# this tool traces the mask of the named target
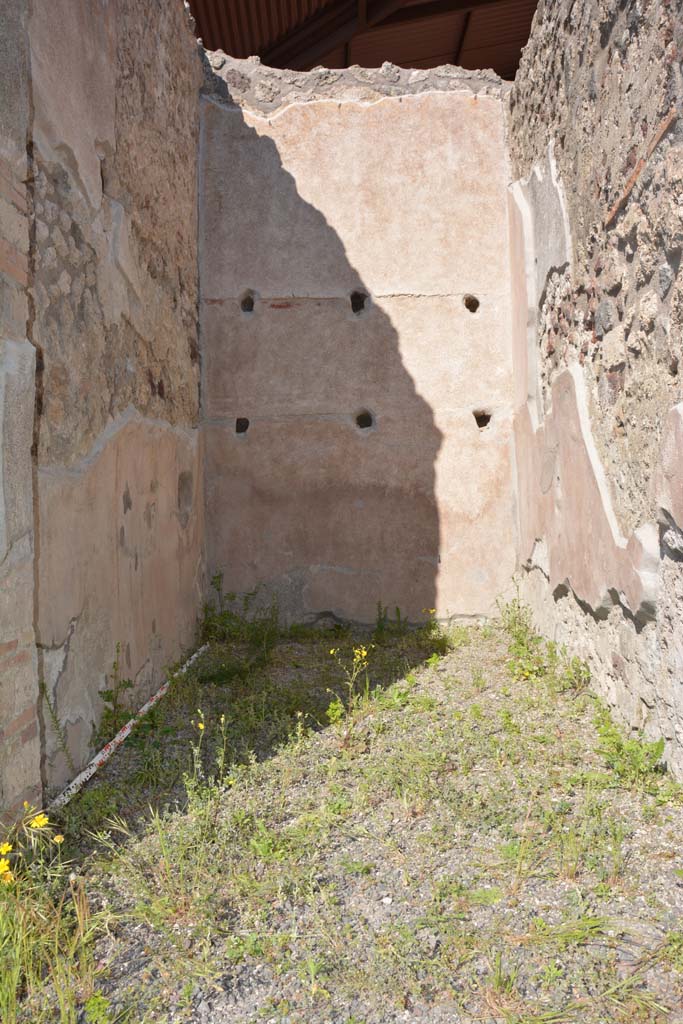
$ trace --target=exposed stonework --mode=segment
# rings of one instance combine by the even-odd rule
[[[89,755],[102,704],[98,695],[121,642],[123,676],[134,680],[133,702],[143,700],[167,663],[192,641],[201,595],[201,473],[198,458],[198,384],[196,210],[196,158],[201,65],[186,13],[180,3],[140,5],[133,0],[104,0],[96,6],[84,0],[38,0],[33,5],[30,33],[34,114],[33,139],[36,250],[34,288],[35,314],[34,340],[41,356],[41,407],[38,422],[37,473],[40,544],[37,599],[40,670],[64,736],[56,736],[50,714],[46,720],[47,783],[53,787],[69,775],[63,743],[77,766]]]
[[[40,463],[67,463],[86,454],[108,423],[131,404],[148,416],[187,426],[196,425],[198,412],[196,222],[197,91],[200,79],[197,51],[180,4],[149,4],[143,11],[137,3],[111,0],[99,9],[83,0],[34,5],[31,34],[34,102],[35,196],[37,249],[35,286],[37,343],[43,353],[44,414],[40,425]]]
[[[40,753],[37,663],[33,632],[34,584],[33,474],[30,455],[33,431],[34,397],[34,350],[30,342],[29,272],[30,200],[25,183],[28,176],[26,144],[30,122],[29,54],[27,29],[28,5],[23,0],[10,0],[0,8],[0,811],[10,812],[25,799],[34,799],[40,792]]]
[[[523,178],[513,189],[512,223],[527,270],[525,289],[517,272],[516,360],[518,412],[515,427],[517,451],[523,591],[530,596],[540,625],[590,660],[597,685],[629,725],[668,738],[667,754],[675,771],[683,772],[683,583],[680,560],[680,369],[683,342],[681,253],[683,249],[683,163],[681,55],[683,34],[679,5],[661,0],[632,0],[621,5],[593,0],[579,3],[542,1],[510,100],[510,145],[515,173]],[[566,238],[565,253],[548,253],[547,238]]]
[[[1,594],[3,694],[1,727],[6,737],[37,738],[37,678],[42,681],[43,783],[50,792],[89,757],[102,708],[99,695],[121,642],[121,674],[136,683],[130,700],[142,702],[167,665],[192,643],[202,595],[203,512],[198,427],[199,390],[196,165],[201,62],[187,12],[181,2],[140,4],[132,0],[33,0],[29,13],[15,3],[24,49],[25,111],[15,133],[18,156],[3,175],[3,234],[14,262],[1,265],[4,294],[18,293],[2,306],[13,318],[0,345],[0,406],[4,507],[0,556],[13,571]],[[7,741],[7,763],[2,767],[3,805],[21,796],[23,775],[39,784],[35,752],[31,768],[21,768],[15,738]],[[6,601],[18,626],[6,629]],[[16,67],[12,102],[22,97]],[[16,65],[18,30],[10,39]],[[22,341],[28,319],[32,346]]]
[[[356,66],[344,69],[315,68],[310,73],[264,67],[258,57],[238,61],[219,50],[205,53],[205,69],[204,93],[215,97],[224,104],[266,114],[270,114],[293,103],[306,103],[328,99],[368,103],[390,96],[399,97],[435,91],[466,91],[473,95],[500,97],[509,91],[510,86],[491,71],[481,70],[472,71],[449,65],[428,69],[407,69],[385,62],[381,68],[363,68]]]
[[[576,358],[585,366],[595,440],[612,487],[616,514],[623,530],[630,531],[656,514],[656,500],[650,484],[669,407],[681,398],[679,363],[683,374],[683,285],[679,270],[683,239],[683,125],[680,119],[683,93],[679,55],[683,52],[683,24],[678,3],[665,0],[633,0],[621,5],[602,0],[571,4],[564,2],[541,2],[511,97],[510,149],[516,178],[525,176],[544,159],[547,145],[552,142],[572,228],[575,265],[573,274],[552,273],[541,318],[543,369],[548,377]]]
[[[372,622],[379,602],[416,620],[432,607],[442,616],[491,614],[515,567],[514,502],[510,460],[511,416],[510,302],[506,227],[499,214],[505,203],[506,163],[501,85],[487,79],[484,93],[470,88],[473,75],[430,73],[430,91],[414,90],[408,71],[391,77],[391,95],[382,95],[388,71],[364,72],[360,98],[357,71],[331,76],[325,97],[287,103],[267,118],[246,108],[264,85],[285,81],[289,96],[300,94],[317,75],[276,74],[247,62],[225,61],[218,72],[230,83],[249,77],[241,106],[222,104],[215,91],[202,105],[201,244],[203,384],[209,572],[222,570],[229,590],[246,591],[260,584],[279,595],[281,611],[293,620],[326,613]],[[367,296],[365,308],[353,312],[353,293]],[[366,430],[355,419],[365,409],[372,420]],[[248,420],[248,431],[238,432],[239,419]]]

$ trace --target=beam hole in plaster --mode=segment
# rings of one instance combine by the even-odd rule
[[[237,434],[246,434],[248,430],[250,423],[249,419],[244,417],[237,417],[235,424],[235,430]]]
[[[254,313],[255,303],[255,293],[249,289],[242,296],[240,300],[240,307],[243,313],[248,315]]]
[[[473,413],[477,426],[481,430],[485,429],[489,424],[493,415],[485,410],[475,410]]]
[[[480,306],[480,301],[475,295],[468,294],[463,297],[463,302],[468,311],[473,314],[477,312]]]
[[[361,410],[356,416],[355,421],[360,430],[368,430],[374,426],[374,418],[371,412],[367,410]]]
[[[355,315],[359,315],[364,312],[367,306],[369,298],[368,294],[362,291],[356,290],[350,294],[350,299],[352,311]]]

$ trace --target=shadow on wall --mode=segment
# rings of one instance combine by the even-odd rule
[[[376,147],[362,130],[356,105],[332,103],[290,107],[269,119],[241,112],[225,91],[220,98],[203,97],[200,169],[200,252],[203,425],[209,574],[223,570],[226,589],[245,593],[262,584],[268,594],[276,595],[285,619],[307,619],[323,613],[361,621],[374,620],[380,602],[416,621],[435,605],[440,545],[439,516],[435,494],[435,464],[442,437],[429,404],[419,395],[404,362],[400,344],[430,349],[419,324],[428,299],[415,297],[400,276],[404,253],[396,249],[401,200],[386,186],[378,190],[388,143]],[[324,214],[305,198],[306,180],[283,167],[281,149],[299,169],[315,161],[313,193],[325,192],[335,223],[368,265],[376,248],[385,250],[387,259],[364,280],[348,258],[343,239]],[[386,238],[364,237],[366,211],[371,202],[386,204],[379,213],[387,228]]]

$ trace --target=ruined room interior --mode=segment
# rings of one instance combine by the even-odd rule
[[[320,635],[334,663],[343,664],[337,637],[360,636],[347,678],[367,674],[377,636],[466,636],[489,639],[521,607],[535,633],[511,689],[540,673],[538,650],[604,706],[601,728],[622,758],[642,756],[630,788],[683,781],[683,66],[683,17],[679,0],[441,0],[5,0],[0,9],[0,818],[11,823],[28,810],[32,837],[94,774],[143,719],[121,724],[163,699],[179,667],[212,646],[211,630],[231,600],[258,617],[275,608],[282,637]],[[327,1022],[314,997],[337,998],[308,966],[308,1011],[271,1020]],[[605,1016],[527,1016],[498,1000],[491,1021],[612,1020]],[[354,740],[340,703],[327,715],[344,751]],[[369,1015],[368,1021],[476,1019],[410,1015],[414,992],[398,1016]],[[150,1020],[253,1020],[256,1003],[240,1016],[143,1017]],[[4,842],[0,876],[12,884],[16,849]],[[439,662],[435,653],[404,662],[408,677]],[[142,1016],[67,1016],[59,1021],[144,1020]],[[204,734],[204,710],[188,710],[192,728]],[[301,711],[292,751],[307,742]],[[659,993],[637,1011],[659,1012]]]

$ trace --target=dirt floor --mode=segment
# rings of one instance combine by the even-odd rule
[[[511,1024],[622,1021],[683,1022],[683,795],[658,764],[659,747],[623,737],[589,689],[586,669],[532,634],[522,608],[511,605],[498,625],[410,630],[380,614],[374,633],[337,627],[281,631],[267,614],[249,624],[217,612],[204,628],[210,647],[116,758],[65,811],[62,826],[88,891],[94,923],[94,981],[77,1021],[345,1024],[500,1022]],[[60,1020],[47,1003],[24,1020]]]

